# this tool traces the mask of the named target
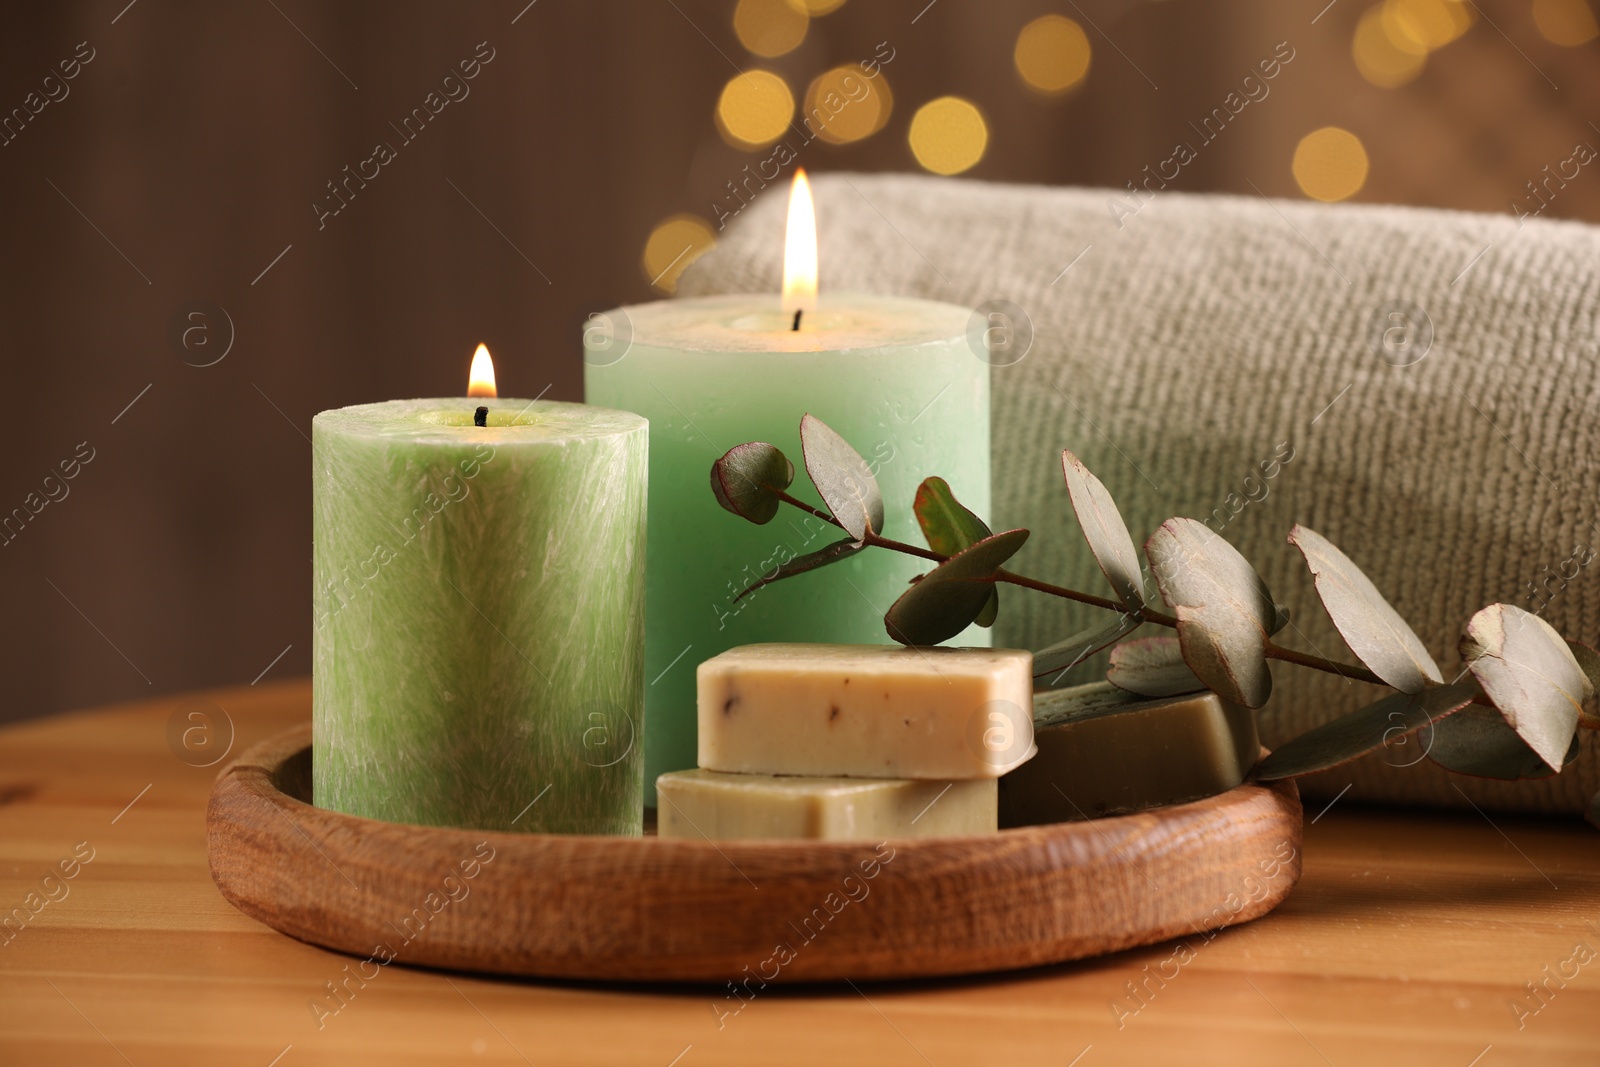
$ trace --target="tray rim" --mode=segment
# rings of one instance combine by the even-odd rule
[[[650,922],[664,923],[667,905],[650,893],[716,900],[719,892],[737,901],[747,890],[743,866],[759,869],[764,881],[787,892],[791,879],[816,881],[817,872],[847,872],[886,844],[896,861],[914,856],[919,872],[948,880],[973,876],[1013,898],[992,903],[1060,911],[1059,901],[1033,899],[1040,885],[1063,873],[1133,868],[1155,888],[1147,869],[1195,858],[1197,837],[1237,823],[1254,826],[1246,842],[1270,837],[1293,847],[1259,898],[1252,896],[1230,912],[1228,926],[1258,918],[1283,901],[1300,877],[1303,814],[1294,782],[1246,783],[1228,792],[1178,805],[1085,821],[1013,828],[982,835],[841,842],[762,840],[701,841],[655,837],[537,834],[392,823],[315,807],[279,787],[281,769],[312,746],[310,721],[252,745],[218,773],[207,809],[207,864],[223,897],[246,914],[304,942],[364,956],[378,929],[353,914],[395,895],[389,883],[366,891],[344,874],[334,856],[369,872],[375,865],[367,842],[442,854],[470,854],[469,844],[484,843],[515,860],[513,874],[530,883],[521,890],[560,894],[607,870],[647,877],[630,905],[645,944]],[[1213,929],[1195,920],[1219,910],[1208,897],[1179,918],[1163,913],[1088,938],[1047,931],[1010,945],[990,943],[974,928],[970,945],[944,945],[936,958],[884,952],[882,922],[834,939],[780,976],[783,981],[915,978],[1005,970],[1082,958]],[[735,960],[751,961],[748,945],[729,959],[729,948],[619,955],[601,943],[588,952],[548,930],[557,912],[571,919],[570,906],[543,915],[537,900],[521,907],[507,886],[488,894],[515,915],[512,929],[531,936],[534,946],[503,945],[484,954],[453,933],[412,946],[397,962],[444,968],[539,977],[635,981],[718,982],[740,976]],[[261,862],[288,847],[304,854],[306,843],[314,847],[294,880]],[[1118,846],[1176,828],[1180,833],[1155,851]],[[1070,903],[1105,905],[1112,894],[1106,891]],[[673,894],[696,879],[709,881],[697,891]],[[265,801],[280,818],[257,819]],[[1199,881],[1227,871],[1223,865],[1200,874]],[[952,884],[920,887],[947,894]]]

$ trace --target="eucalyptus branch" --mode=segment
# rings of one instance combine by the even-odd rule
[[[735,446],[712,466],[711,486],[723,508],[756,524],[770,522],[785,503],[840,529],[846,536],[816,551],[788,560],[744,592],[826,566],[869,548],[886,549],[933,563],[884,614],[888,634],[906,645],[938,645],[973,625],[992,626],[1000,608],[998,585],[1018,586],[1116,613],[1116,620],[1035,653],[1036,687],[1050,688],[1090,655],[1113,644],[1108,681],[1137,695],[1160,696],[1208,689],[1249,709],[1263,706],[1272,691],[1271,659],[1391,689],[1389,696],[1282,745],[1256,771],[1265,780],[1327,769],[1431,725],[1427,757],[1447,769],[1487,777],[1534,778],[1558,771],[1575,748],[1576,725],[1600,729],[1600,718],[1583,706],[1600,686],[1600,652],[1564,639],[1542,619],[1512,605],[1493,604],[1471,617],[1459,647],[1467,669],[1448,685],[1424,644],[1351,559],[1314,530],[1296,525],[1288,537],[1304,558],[1328,615],[1359,663],[1345,663],[1279,646],[1270,638],[1289,621],[1252,565],[1229,543],[1196,519],[1167,519],[1138,549],[1106,487],[1070,451],[1062,454],[1063,475],[1081,533],[1115,596],[1097,595],[1018,574],[1005,566],[1030,536],[1025,528],[996,532],[957,500],[942,478],[929,477],[919,487],[912,507],[928,548],[882,536],[885,503],[871,468],[845,439],[809,414],[799,427],[806,472],[826,506],[818,509],[788,493],[796,468],[774,445],[756,442]],[[1175,630],[1179,635],[1123,640],[1144,622]],[[1161,592],[1153,607],[1146,587],[1145,566]]]
[[[1125,615],[1129,613],[1129,607],[1115,600],[1028,577],[1000,568],[987,581],[1005,583]],[[1268,640],[1265,650],[1268,658],[1276,659],[1341,677],[1387,687],[1383,679],[1364,667],[1347,664],[1280,646]],[[880,535],[869,530],[864,542],[867,546],[882,548],[941,564],[952,557]],[[830,514],[809,504],[774,486],[764,485],[777,499],[844,530],[842,524]],[[1137,613],[1141,621],[1174,629],[1178,626],[1178,618],[1144,605]]]

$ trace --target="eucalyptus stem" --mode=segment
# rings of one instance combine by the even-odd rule
[[[1346,664],[1279,646],[1268,640],[1265,649],[1266,658],[1288,662],[1351,679],[1391,688],[1383,679],[1365,667]]]
[[[1346,678],[1391,688],[1382,678],[1363,666],[1344,663],[1282,647],[1268,640],[1265,646],[1265,656]],[[1116,600],[1064,587],[1000,569],[992,580],[1030,589],[1091,606],[1126,614],[1128,607]],[[887,549],[937,563],[945,563],[950,557],[921,547],[882,536],[869,529],[864,540],[867,545]],[[806,503],[771,485],[763,485],[778,499],[843,530],[844,526],[831,514]],[[1137,613],[1144,622],[1171,628],[1177,628],[1178,618],[1144,605]]]
[[[823,520],[843,530],[843,525],[832,515],[792,496],[785,491],[763,481],[762,488],[770,492],[781,501],[797,508],[815,517]]]

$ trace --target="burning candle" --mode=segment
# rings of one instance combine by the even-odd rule
[[[789,514],[764,527],[739,521],[719,509],[708,484],[711,463],[736,444],[759,439],[777,444],[796,464],[802,461],[797,432],[802,415],[813,413],[855,446],[874,470],[888,505],[887,537],[921,540],[910,507],[917,486],[925,476],[943,475],[961,500],[980,515],[989,511],[989,367],[982,344],[968,342],[969,309],[937,302],[863,294],[818,294],[815,214],[803,171],[791,187],[782,295],[729,295],[659,302],[613,310],[585,335],[587,400],[640,414],[651,420],[645,723],[647,804],[658,774],[696,766],[695,664],[737,645],[771,642],[884,643],[882,614],[924,566],[898,554],[870,550],[795,582],[776,583],[739,599],[740,592],[787,560],[821,548],[845,534],[820,520]],[[972,628],[955,643],[987,646],[989,631]]]
[[[574,404],[497,398],[489,351],[478,346],[467,398],[399,400],[321,412],[313,421],[314,559],[314,803],[375,819],[431,825],[563,833],[636,834],[642,833],[643,580],[647,423],[635,414]]]

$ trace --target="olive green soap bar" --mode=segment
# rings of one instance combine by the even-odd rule
[[[657,779],[659,837],[700,840],[754,839],[801,839],[840,841],[987,834],[997,830],[997,791],[995,778],[954,781],[808,777],[721,773],[704,769],[665,773]]]
[[[1033,755],[1031,653],[1020,650],[825,644],[756,644],[730,649],[698,666],[698,763],[701,768],[732,773],[947,780],[998,777]]]
[[[1241,784],[1261,752],[1253,713],[1209,692],[1155,699],[1128,694],[1104,682],[1039,694],[1034,705],[1036,757],[1002,779],[1000,786],[1000,825],[1008,827],[1086,819],[1190,801],[1224,792]]]

